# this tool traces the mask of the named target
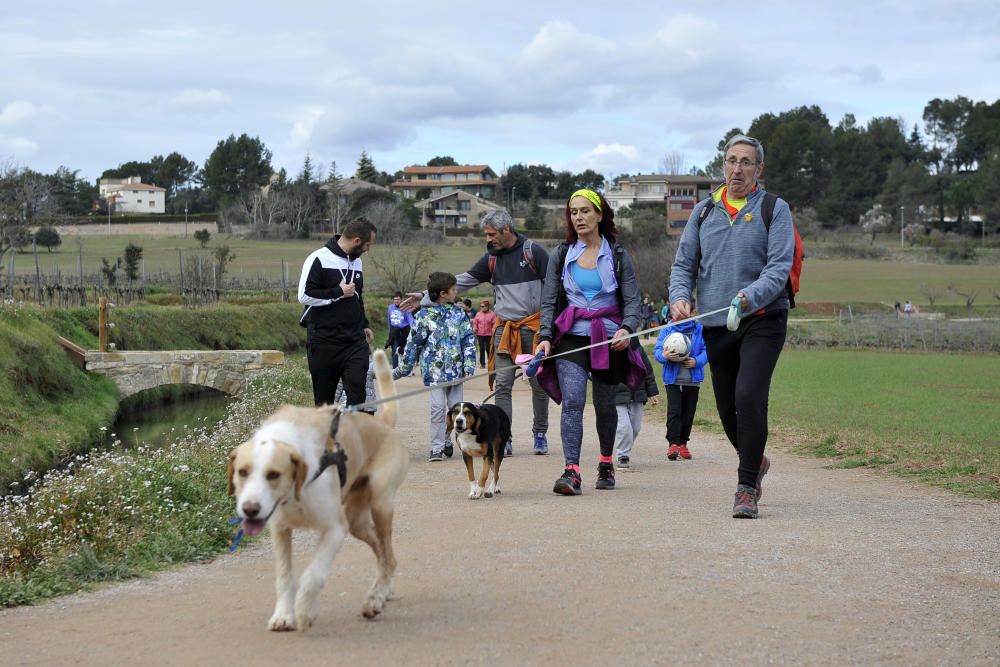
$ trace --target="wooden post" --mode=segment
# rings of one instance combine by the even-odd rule
[[[44,305],[40,276],[40,270],[37,249],[37,242],[32,238],[32,244],[35,266],[35,289],[37,298],[39,305]]]
[[[287,303],[289,299],[287,283],[287,267],[286,262],[282,258],[281,263],[282,268],[281,277],[282,303]]]
[[[99,352],[108,352],[108,298],[102,296],[99,300]]]

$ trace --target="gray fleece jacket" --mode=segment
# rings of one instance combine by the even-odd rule
[[[729,306],[733,298],[742,291],[748,299],[749,308],[743,317],[759,311],[788,310],[789,304],[785,288],[793,259],[794,237],[791,212],[788,204],[780,198],[776,202],[770,230],[765,227],[761,213],[764,191],[760,186],[747,197],[747,202],[732,224],[721,198],[721,188],[715,191],[710,199],[695,206],[682,235],[670,274],[669,301],[685,300],[693,304],[692,295],[697,288],[697,308],[702,313]],[[702,319],[704,327],[726,326],[727,313],[723,312]],[[699,226],[698,221],[704,205],[714,208]]]

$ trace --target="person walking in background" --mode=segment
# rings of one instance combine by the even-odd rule
[[[580,495],[582,480],[579,469],[583,432],[583,411],[587,396],[588,374],[592,382],[592,398],[600,447],[600,454],[595,488],[609,490],[616,486],[613,459],[617,421],[615,397],[619,383],[624,382],[632,392],[643,386],[647,373],[637,342],[627,337],[642,326],[640,311],[641,297],[631,256],[618,243],[613,209],[602,196],[589,188],[574,192],[565,208],[566,241],[554,250],[547,272],[541,310],[540,341],[535,351],[544,355],[564,355],[542,365],[537,377],[544,390],[563,407],[560,420],[565,469],[552,488],[555,494]],[[611,339],[611,343],[581,351],[577,349]]]
[[[789,300],[785,287],[792,265],[795,243],[791,212],[787,202],[764,191],[758,180],[764,169],[764,148],[758,140],[742,134],[731,137],[725,145],[723,167],[726,182],[694,208],[684,229],[670,274],[671,317],[676,321],[690,318],[695,289],[699,306],[705,313],[737,305],[740,319],[736,331],[728,330],[726,311],[704,318],[704,334],[717,408],[727,436],[739,456],[738,481],[732,513],[734,518],[757,518],[763,478],[771,464],[764,454],[768,433],[768,400],[772,375],[786,338]],[[771,226],[764,225],[762,209],[766,201],[774,207]]]
[[[655,310],[650,297],[647,295],[643,297],[640,309],[640,316],[642,320],[642,328],[647,329],[653,328],[657,326]],[[644,336],[648,339],[652,337],[653,333],[648,333]]]
[[[494,308],[497,320],[491,343],[492,349],[489,359],[490,370],[495,371],[496,393],[495,403],[513,420],[511,393],[514,385],[517,355],[533,350],[539,325],[539,313],[543,283],[549,258],[545,248],[515,232],[513,219],[505,209],[497,209],[485,215],[480,223],[487,241],[486,253],[465,272],[456,276],[459,293],[471,289],[484,282],[492,283],[495,299]],[[548,454],[547,440],[549,399],[535,379],[531,379],[533,417],[532,428],[534,453],[541,455]],[[404,309],[413,310],[421,304],[428,303],[427,296],[418,293],[409,295],[402,305]],[[505,455],[513,455],[512,443],[508,442]]]
[[[905,316],[906,320],[909,320],[912,312],[913,312],[913,305],[909,299],[905,303],[904,308]]]
[[[462,300],[462,307],[464,312],[466,316],[471,322],[474,317],[475,313],[473,312],[472,303],[471,299],[466,298]]]
[[[413,315],[401,309],[402,293],[397,291],[393,296],[392,303],[388,306],[387,319],[389,326],[389,331],[387,345],[391,352],[391,362],[394,369],[398,364],[398,356],[402,353],[413,322]]]
[[[479,305],[480,309],[473,319],[473,328],[476,335],[479,349],[479,362],[481,368],[485,368],[489,360],[490,345],[492,336],[497,323],[497,319],[496,315],[491,308],[489,300],[482,300]]]
[[[619,468],[630,468],[631,453],[642,426],[644,406],[648,399],[654,407],[659,404],[658,396],[659,392],[652,366],[641,345],[639,349],[646,367],[647,373],[643,385],[632,392],[625,383],[620,383],[615,397],[617,416],[617,425],[615,437],[615,448]]]
[[[428,461],[436,462],[452,455],[453,447],[447,439],[446,428],[446,415],[450,406],[463,400],[463,384],[445,387],[439,385],[474,374],[476,359],[475,340],[471,324],[462,307],[455,305],[457,295],[456,278],[451,273],[435,272],[429,275],[427,289],[432,304],[421,309],[416,316],[400,364],[393,372],[393,380],[408,376],[419,359],[424,386],[433,387],[430,393],[430,423],[431,445]]]
[[[901,307],[900,302],[896,301],[894,305],[894,308],[895,316],[897,320],[900,318]]]
[[[338,383],[343,380],[349,405],[365,403],[365,386],[370,354],[369,345],[374,337],[365,312],[363,298],[363,269],[361,255],[369,250],[375,241],[376,227],[365,218],[358,218],[345,226],[342,234],[333,238],[305,259],[299,282],[298,301],[307,307],[302,316],[307,326],[307,354],[315,405],[334,404]]]
[[[660,331],[654,350],[654,358],[663,365],[662,375],[667,401],[666,437],[668,444],[667,458],[672,461],[679,458],[689,461],[692,457],[688,447],[699,396],[699,387],[704,379],[704,366],[708,363],[701,322],[695,320],[670,325]],[[683,341],[678,349],[677,340]],[[697,315],[696,311],[692,310],[692,316]]]

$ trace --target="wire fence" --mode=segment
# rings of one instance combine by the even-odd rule
[[[1000,318],[946,318],[932,313],[906,318],[903,314],[899,318],[877,314],[855,314],[850,306],[839,309],[835,317],[828,320],[807,320],[798,323],[794,318],[789,320],[787,344],[797,347],[846,348],[853,349],[892,349],[908,351],[977,353],[992,354],[1000,353]]]

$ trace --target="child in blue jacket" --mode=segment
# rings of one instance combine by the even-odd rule
[[[453,448],[446,438],[446,414],[451,406],[463,400],[463,385],[439,386],[455,380],[473,375],[476,368],[476,356],[475,337],[471,323],[463,308],[455,303],[458,294],[455,275],[436,271],[429,276],[427,291],[432,303],[418,312],[410,331],[400,363],[393,372],[393,380],[410,375],[418,359],[424,385],[433,388],[430,394],[430,415],[431,449],[427,461],[436,462],[452,456]]]
[[[707,354],[703,337],[703,327],[699,321],[688,321],[662,329],[654,349],[654,358],[663,365],[662,375],[667,397],[667,422],[668,460],[675,460],[679,457],[688,460],[692,458],[688,444],[698,401],[699,387],[704,379],[704,368],[707,363]],[[678,331],[690,341],[688,355],[679,355],[664,350],[664,344],[668,336]]]

